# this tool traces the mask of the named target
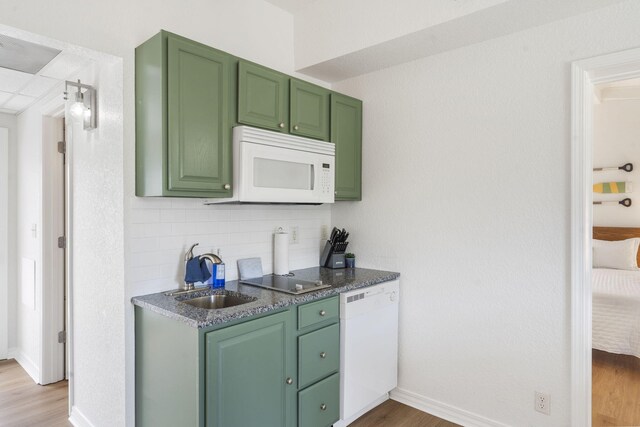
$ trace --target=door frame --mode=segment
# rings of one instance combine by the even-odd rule
[[[63,122],[59,127],[51,120],[62,120],[65,116],[65,104],[62,97],[63,85],[59,85],[59,90],[52,90],[57,94],[41,107],[42,121],[42,247],[42,278],[49,278],[42,283],[41,319],[40,383],[45,384],[64,380],[67,369],[65,362],[65,345],[58,342],[58,331],[68,329],[66,323],[68,308],[64,303],[65,291],[70,287],[64,273],[67,256],[60,257],[60,250],[66,251],[71,246],[67,235],[67,249],[59,249],[56,242],[61,232],[59,224],[67,224],[65,212],[70,216],[66,200],[60,205],[65,193],[69,194],[69,188],[62,188],[68,185],[67,181],[54,176],[60,172],[67,174],[68,162],[60,168],[61,160],[57,151],[57,142],[65,131]]]
[[[9,207],[10,203],[9,198],[9,172],[10,128],[0,126],[0,134],[5,136],[0,138],[0,243],[3,247],[0,251],[0,360],[8,358],[8,342],[9,320],[8,308],[9,288]]]
[[[637,48],[573,62],[571,68],[572,78],[571,156],[571,290],[571,425],[591,426],[592,418],[591,408],[592,354],[592,296],[591,292],[592,240],[592,227],[593,141],[593,121],[594,85],[640,77],[640,48]]]

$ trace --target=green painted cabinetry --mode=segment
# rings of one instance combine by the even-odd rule
[[[290,342],[289,323],[289,312],[284,312],[249,321],[212,332],[206,333],[206,426],[211,427],[240,426],[282,426],[293,425],[288,414],[295,398],[296,389],[293,383],[295,368],[293,347]]]
[[[238,122],[244,124],[297,135],[328,141],[330,136],[330,91],[322,87],[305,82],[256,64],[241,60],[238,69]]]
[[[249,62],[240,60],[238,70],[238,122],[241,123],[278,131],[283,131],[289,128],[289,77],[283,74]]]
[[[319,139],[328,141],[330,136],[330,93],[327,89],[296,79],[291,79],[290,90],[290,133],[297,135]]]
[[[231,197],[233,189],[232,129],[237,123],[333,142],[336,146],[335,200],[361,200],[362,144],[362,102],[226,53],[165,31],[161,32],[135,49],[136,135],[136,196],[190,197],[201,198]]]
[[[336,151],[335,200],[361,200],[362,146],[362,101],[343,95],[334,93],[331,97],[331,140],[335,145]]]
[[[260,315],[227,324],[198,329],[140,307],[135,308],[136,426],[179,427],[261,427],[265,426],[294,427],[298,425],[326,427],[338,420],[339,376],[339,319],[332,311],[338,304],[338,297],[332,297],[311,303],[287,308],[272,314]],[[329,308],[331,316],[322,316],[302,326],[298,321],[301,316],[308,319],[307,314]]]
[[[136,49],[136,196],[216,197],[231,197],[232,176],[231,127],[234,120],[233,102],[236,60],[230,55],[199,43],[163,31]]]

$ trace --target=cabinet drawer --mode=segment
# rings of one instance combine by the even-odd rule
[[[339,375],[337,373],[298,393],[298,427],[326,427],[331,425],[339,419]]]
[[[339,351],[340,346],[339,341],[339,325],[335,324],[301,336],[298,339],[299,389],[302,388],[318,380],[339,369],[340,356]]]
[[[339,311],[339,300],[338,295],[334,297],[307,304],[298,307],[298,329],[302,329],[311,325],[325,321],[332,318],[336,320],[338,319]]]

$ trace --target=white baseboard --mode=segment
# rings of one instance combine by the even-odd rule
[[[415,408],[422,411],[454,423],[469,427],[508,427],[507,425],[468,411],[452,406],[400,388],[396,388],[389,394],[392,399]]]
[[[88,419],[76,406],[72,406],[69,421],[73,426],[78,427],[95,427]]]
[[[8,355],[8,359],[15,359],[33,380],[38,384],[40,384],[40,371],[35,363],[18,348],[9,348]]]

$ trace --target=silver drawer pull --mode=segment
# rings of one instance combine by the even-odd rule
[[[327,408],[326,404],[322,403],[320,406],[320,409],[323,411],[325,411]]]
[[[326,311],[324,310],[320,310],[319,314],[320,316],[324,316],[326,315]]]
[[[291,385],[293,382],[292,377],[291,379],[290,377],[286,379],[286,384]]]
[[[320,358],[324,359],[325,357],[326,359],[326,352],[321,352],[320,354]]]

